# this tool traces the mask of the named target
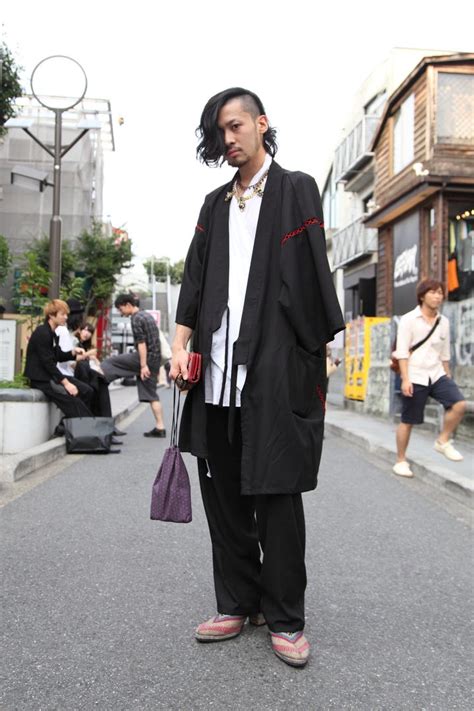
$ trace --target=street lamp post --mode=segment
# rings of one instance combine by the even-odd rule
[[[61,277],[61,231],[62,223],[60,213],[61,179],[61,163],[62,159],[90,129],[100,128],[100,124],[95,121],[81,121],[77,127],[83,130],[71,143],[64,147],[62,145],[62,117],[63,113],[73,108],[84,98],[87,88],[87,77],[83,68],[75,59],[62,55],[56,55],[46,58],[37,64],[31,75],[31,87],[33,95],[41,105],[54,113],[55,121],[54,146],[53,151],[28,129],[32,122],[19,119],[10,119],[4,124],[8,128],[21,128],[52,157],[54,162],[53,179],[53,197],[52,214],[50,222],[49,257],[49,270],[52,274],[52,279],[48,297],[52,299],[59,297]],[[52,96],[49,100],[43,97],[45,93],[52,93],[41,91],[46,81],[53,82],[58,74],[64,74],[64,66],[68,67],[65,72],[74,73],[73,81],[68,80],[68,87],[76,83],[74,98]]]
[[[62,110],[55,110],[55,132],[54,155],[53,192],[53,201],[52,216],[50,222],[49,263],[49,267],[52,272],[52,282],[49,296],[53,299],[59,297],[59,293],[61,277],[61,238],[62,224],[60,214],[61,169],[62,117]]]

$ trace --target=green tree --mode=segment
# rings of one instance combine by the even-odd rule
[[[185,261],[186,260],[182,259],[176,262],[171,266],[170,275],[170,279],[172,284],[181,284],[183,279],[184,267]]]
[[[93,221],[90,230],[84,230],[73,245],[67,240],[62,241],[61,258],[61,275],[60,298],[65,299],[72,297],[84,302],[87,314],[96,314],[109,305],[119,275],[122,269],[129,266],[132,255],[131,243],[126,232],[118,229],[112,236],[105,235],[102,223]],[[47,271],[49,263],[49,238],[45,236],[33,241],[29,246],[28,252],[35,255],[39,266]]]
[[[61,249],[61,294],[67,294],[67,298],[71,297],[76,298],[83,298],[78,279],[75,273],[78,267],[78,257],[74,248],[68,240],[62,240]],[[49,236],[45,236],[36,239],[28,245],[27,250],[36,255],[38,264],[47,270],[49,267]]]
[[[38,263],[37,256],[34,252],[28,251],[22,257],[19,264],[19,275],[15,282],[13,292],[13,300],[19,312],[26,315],[27,330],[31,333],[43,316],[43,309],[48,300],[48,291],[51,281],[51,273]]]
[[[0,287],[4,284],[8,275],[12,262],[12,256],[6,238],[0,234]]]
[[[20,72],[22,68],[16,65],[12,54],[3,40],[0,44],[0,137],[6,134],[7,130],[3,127],[6,120],[16,115],[14,100],[22,95],[23,91],[20,82]]]
[[[117,281],[122,269],[130,267],[132,256],[131,242],[123,231],[118,237],[116,233],[110,236],[104,234],[103,225],[99,222],[93,222],[90,231],[84,230],[77,240],[76,247],[78,270],[85,276],[84,295],[86,313],[97,313],[109,306]]]
[[[168,258],[159,258],[153,257],[153,269],[155,276],[157,282],[165,283],[167,279],[167,265],[169,264],[170,283],[174,284],[180,284],[182,281],[184,269],[184,259],[180,260],[172,265]],[[150,258],[142,262],[149,276],[152,270],[151,263],[152,265],[152,259]]]

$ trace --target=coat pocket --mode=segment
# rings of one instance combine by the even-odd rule
[[[324,412],[324,405],[326,394],[326,358],[308,352],[298,346],[294,346],[290,352],[289,365],[289,383],[290,387],[289,398],[292,411],[300,417],[315,417]]]

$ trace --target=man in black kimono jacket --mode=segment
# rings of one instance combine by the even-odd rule
[[[203,354],[203,375],[200,382],[187,394],[180,432],[180,448],[198,457],[201,490],[211,535],[218,615],[197,627],[196,638],[202,642],[228,639],[239,634],[248,616],[255,625],[267,621],[275,654],[291,665],[303,667],[309,656],[309,644],[303,634],[306,578],[304,558],[305,527],[301,493],[315,488],[322,446],[326,383],[325,346],[344,325],[328,265],[320,200],[315,180],[304,173],[286,171],[271,159],[276,152],[275,131],[269,125],[260,98],[245,89],[233,88],[211,97],[201,116],[198,156],[209,165],[225,160],[239,170],[232,181],[206,196],[186,261],[177,314],[171,376],[187,379],[187,345],[192,336],[192,349]],[[251,243],[246,256],[240,253],[242,239]],[[240,214],[248,221],[242,229]]]

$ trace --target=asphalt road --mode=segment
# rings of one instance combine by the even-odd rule
[[[0,707],[1,711],[144,710],[239,710],[276,711],[290,709],[326,710],[437,709],[447,711],[472,709],[472,628],[468,627],[472,604],[472,554],[469,521],[463,506],[447,503],[418,482],[399,480],[348,444],[327,435],[318,491],[305,495],[308,550],[307,635],[312,644],[312,658],[304,670],[289,668],[271,653],[267,629],[245,628],[240,638],[213,645],[200,645],[192,639],[195,625],[215,613],[209,541],[192,458],[186,458],[193,485],[194,521],[186,526],[149,521],[150,488],[166,443],[143,438],[142,432],[152,426],[149,411],[143,408],[129,425],[121,455],[70,457],[23,485],[18,497],[6,496],[0,512],[1,604],[1,676]]]

